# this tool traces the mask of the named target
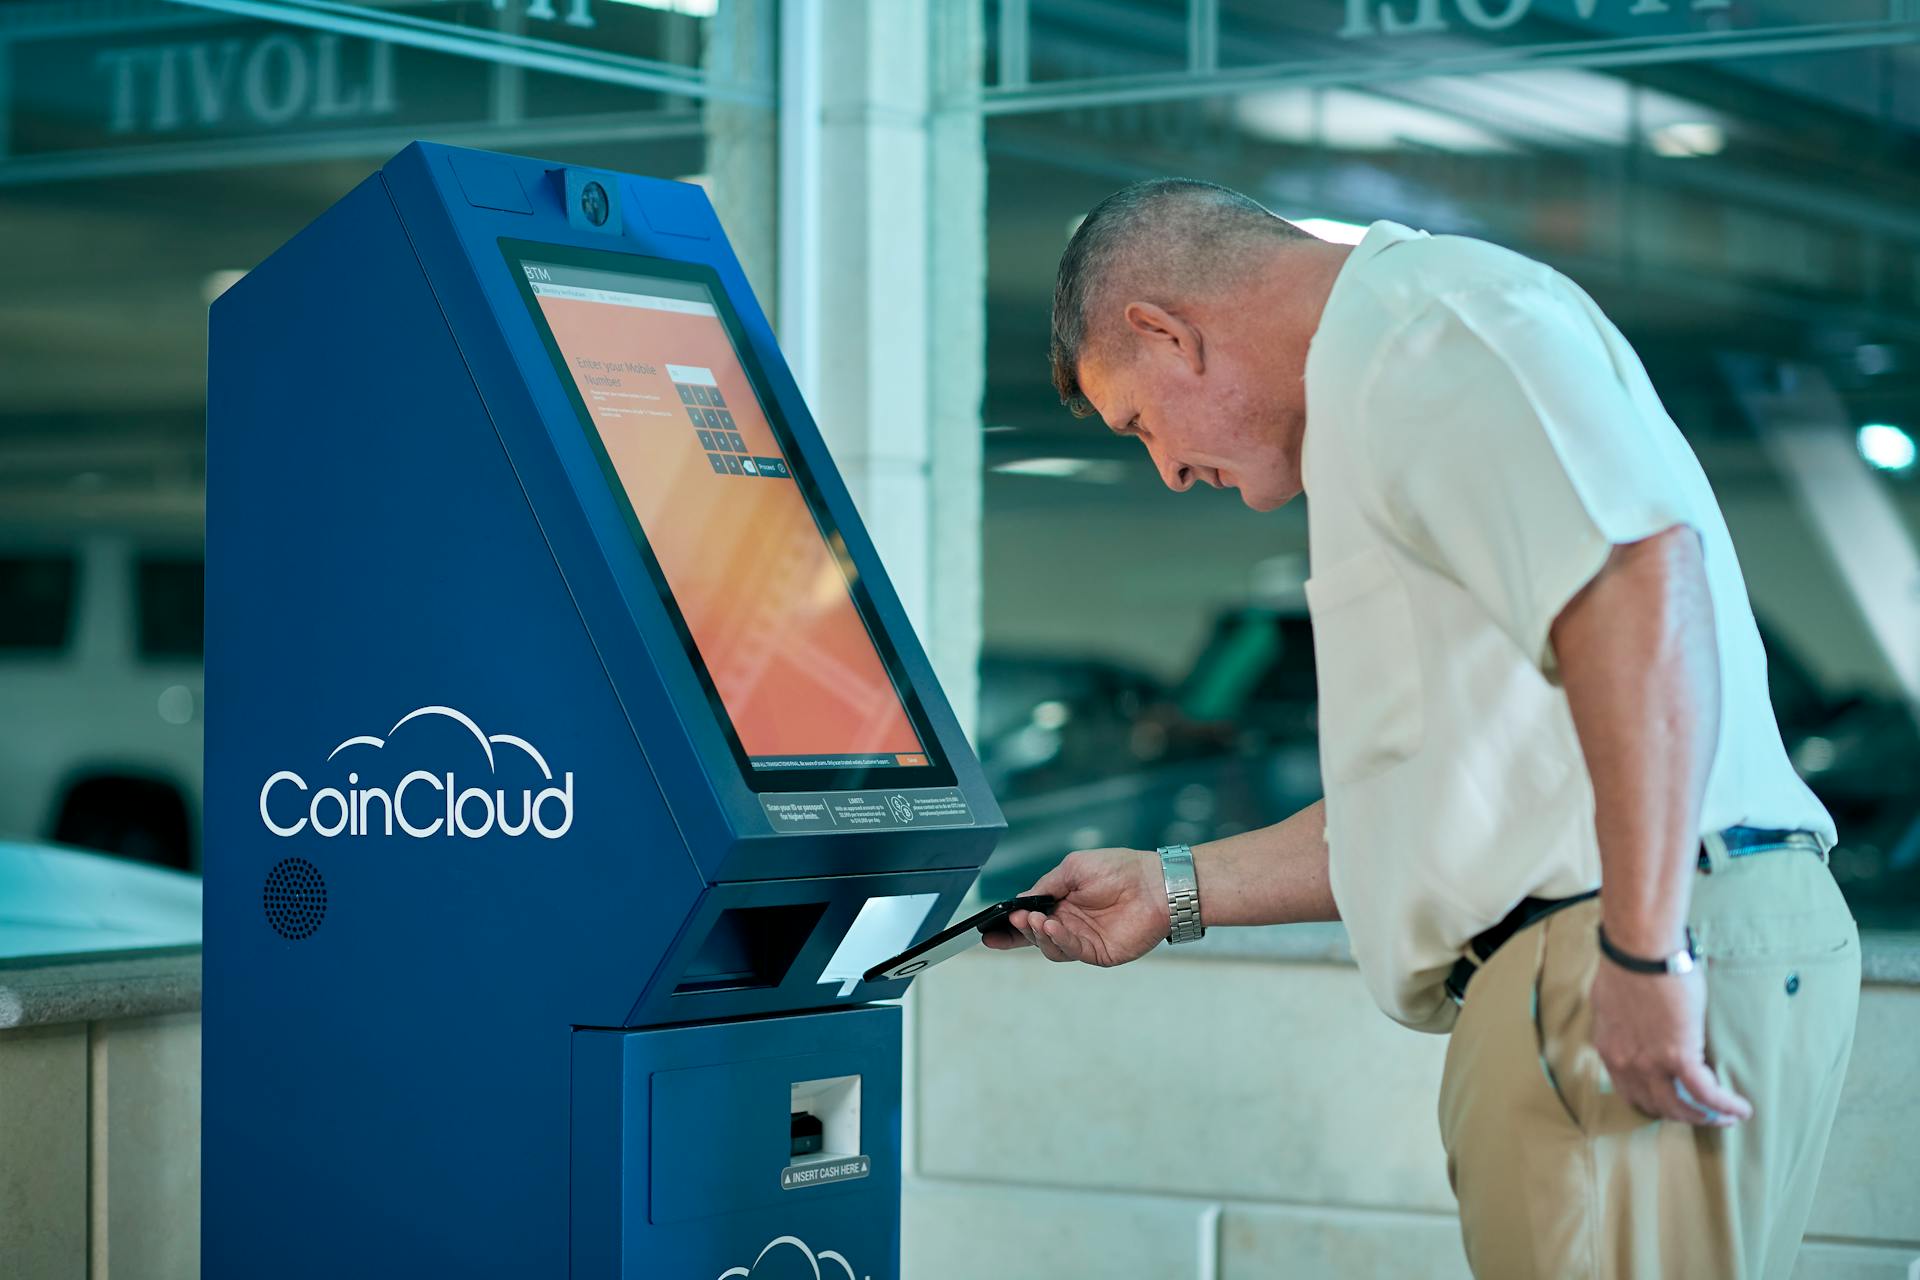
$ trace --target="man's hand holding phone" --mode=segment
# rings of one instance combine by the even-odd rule
[[[1032,944],[1054,962],[1076,961],[1108,968],[1139,958],[1167,937],[1170,931],[1169,906],[1158,854],[1151,851],[1110,848],[1074,852],[1027,891],[1028,895],[1051,895],[1059,901],[1050,913],[1017,910],[1008,916],[1009,930],[995,930],[984,935],[985,946],[1007,951]]]

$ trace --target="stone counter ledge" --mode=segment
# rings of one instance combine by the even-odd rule
[[[201,947],[181,946],[138,951],[23,958],[0,961],[0,1031],[23,1027],[158,1015],[196,1010],[201,1007],[202,983]]]

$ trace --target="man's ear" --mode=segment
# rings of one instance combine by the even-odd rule
[[[1187,364],[1192,373],[1199,374],[1204,371],[1204,355],[1200,332],[1186,319],[1150,302],[1135,301],[1126,305],[1124,315],[1130,329],[1145,345],[1148,350],[1174,355]]]

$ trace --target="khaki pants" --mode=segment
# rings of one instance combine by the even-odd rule
[[[1470,1264],[1478,1280],[1611,1280],[1616,1277],[1785,1278],[1793,1270],[1850,1055],[1861,981],[1856,925],[1821,857],[1799,850],[1766,851],[1728,860],[1715,848],[1713,870],[1695,877],[1689,924],[1705,963],[1707,1060],[1726,1084],[1754,1104],[1753,1119],[1723,1131],[1652,1120],[1612,1092],[1592,1041],[1587,993],[1598,963],[1596,899],[1563,910],[1512,937],[1473,978],[1448,1049],[1440,1097],[1440,1125]]]

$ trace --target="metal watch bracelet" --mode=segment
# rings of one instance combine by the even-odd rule
[[[1191,848],[1184,844],[1161,846],[1158,851],[1168,898],[1170,923],[1169,944],[1178,944],[1195,941],[1203,937],[1206,932],[1201,922],[1198,888]]]

